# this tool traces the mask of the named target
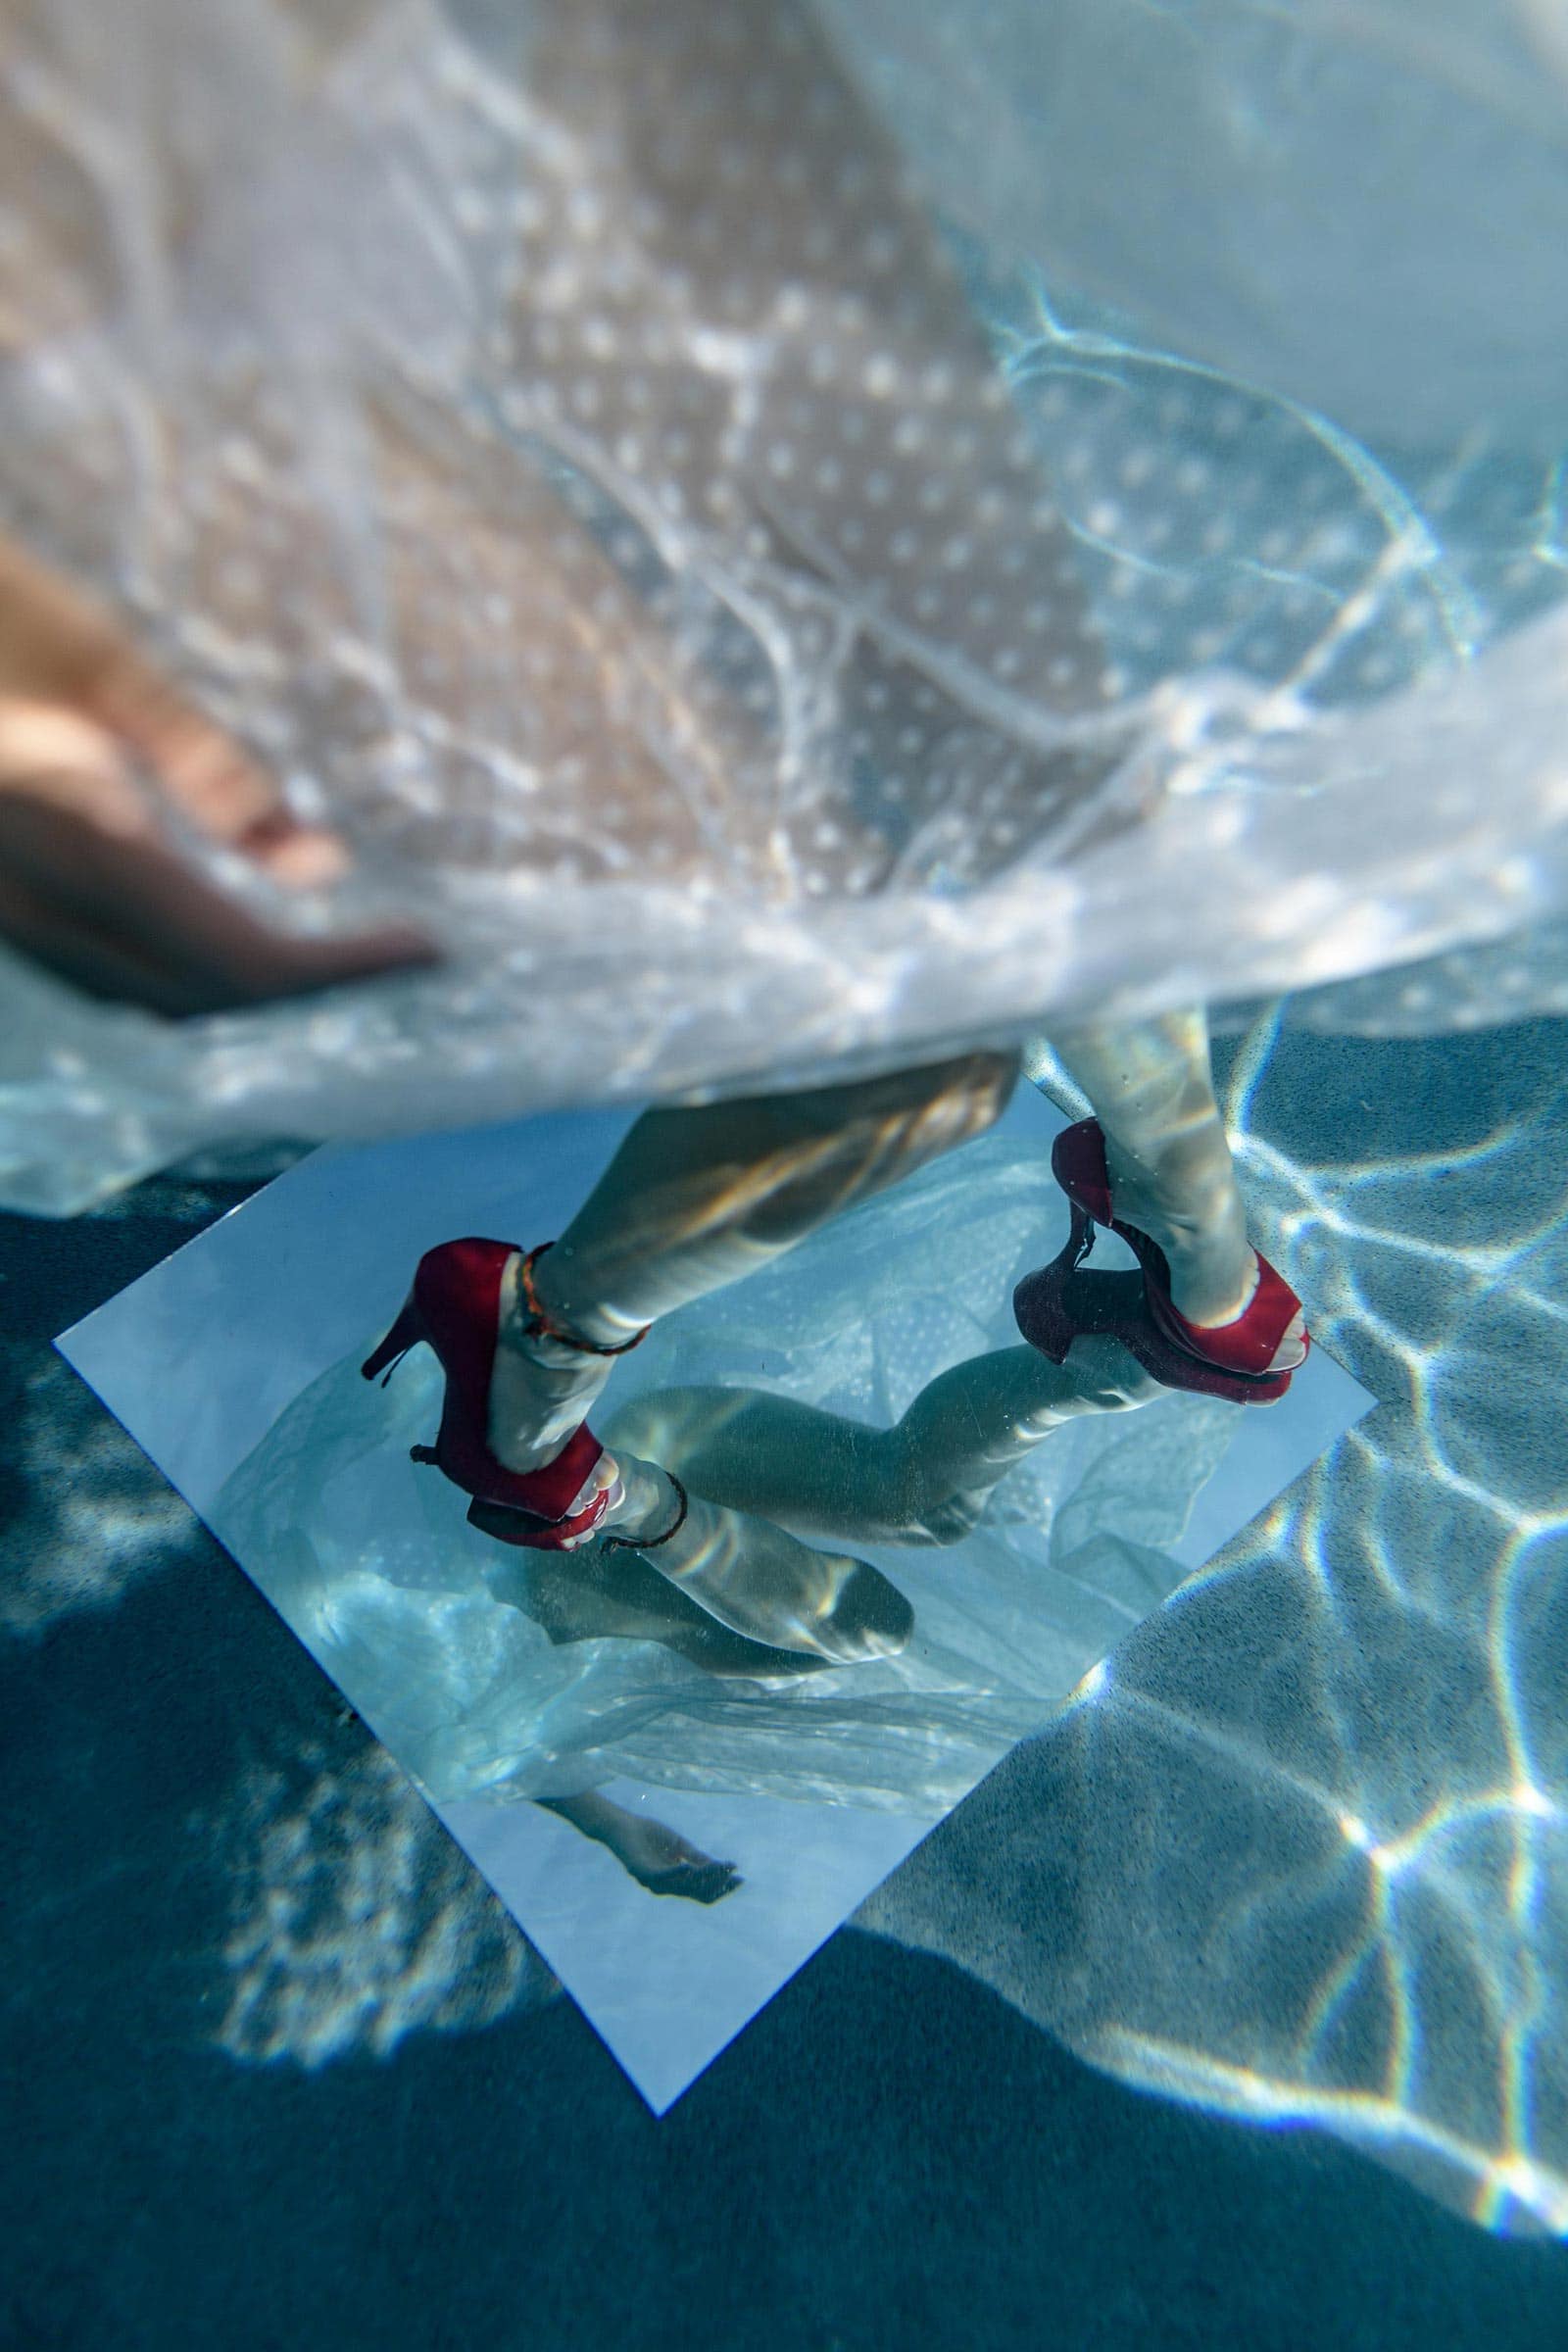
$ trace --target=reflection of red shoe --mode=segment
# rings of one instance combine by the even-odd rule
[[[1014,1294],[1014,1308],[1023,1336],[1054,1361],[1063,1362],[1073,1337],[1089,1331],[1114,1337],[1162,1384],[1247,1402],[1271,1402],[1283,1395],[1308,1348],[1304,1335],[1290,1347],[1288,1362],[1275,1363],[1301,1303],[1275,1270],[1260,1256],[1258,1287],[1243,1315],[1222,1326],[1199,1327],[1181,1315],[1171,1302],[1168,1262],[1151,1236],[1113,1217],[1102,1129],[1086,1119],[1056,1137],[1052,1167],[1071,1205],[1070,1242],[1052,1266],[1026,1279]],[[1107,1225],[1127,1242],[1140,1259],[1141,1276],[1082,1272],[1097,1222]]]
[[[495,1353],[502,1280],[514,1246],[471,1237],[437,1247],[420,1259],[410,1295],[390,1333],[362,1367],[367,1380],[391,1371],[412,1347],[422,1342],[433,1348],[447,1375],[444,1403],[436,1448],[415,1447],[414,1459],[432,1463],[476,1500],[517,1514],[509,1542],[552,1550],[595,1528],[610,1504],[609,1489],[574,1516],[564,1516],[599,1462],[604,1449],[583,1423],[554,1461],[526,1475],[510,1470],[490,1452],[487,1434],[488,1397]]]

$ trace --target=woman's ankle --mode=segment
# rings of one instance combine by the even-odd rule
[[[1247,1234],[1246,1215],[1226,1141],[1216,1122],[1215,1131],[1189,1136],[1150,1165],[1119,1153],[1107,1137],[1107,1170],[1116,1218],[1149,1235],[1163,1253],[1170,1271],[1172,1304],[1191,1322],[1210,1327],[1229,1322],[1244,1312],[1258,1281],[1258,1263]]]
[[[1216,1257],[1165,1248],[1173,1305],[1186,1320],[1200,1328],[1217,1328],[1237,1320],[1246,1310],[1258,1285],[1259,1266],[1255,1251],[1248,1244],[1240,1259],[1233,1250]]]
[[[573,1353],[592,1361],[597,1350],[621,1348],[635,1339],[642,1327],[598,1301],[585,1270],[574,1263],[569,1244],[559,1244],[535,1257],[526,1286],[517,1275],[514,1312],[516,1330],[525,1331],[531,1311],[523,1292],[528,1287],[550,1329],[528,1336],[534,1349],[549,1348],[551,1362]]]
[[[527,1312],[514,1263],[504,1288],[487,1404],[488,1443],[497,1459],[509,1468],[526,1474],[555,1460],[593,1407],[612,1370],[611,1360],[575,1349],[527,1329]]]
[[[679,1494],[669,1474],[657,1464],[621,1452],[616,1459],[621,1494],[611,1506],[600,1525],[600,1534],[614,1534],[624,1539],[639,1536],[653,1536],[668,1528],[679,1501]]]

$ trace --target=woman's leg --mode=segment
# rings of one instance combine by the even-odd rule
[[[1129,1409],[1164,1393],[1114,1341],[1090,1338],[1077,1342],[1067,1364],[1058,1367],[1026,1346],[999,1350],[956,1366],[928,1385],[894,1428],[882,1430],[795,1400],[749,1389],[704,1387],[670,1390],[639,1398],[615,1418],[612,1434],[616,1446],[654,1456],[695,1493],[715,1503],[760,1515],[800,1536],[883,1544],[941,1544],[958,1542],[975,1527],[991,1494],[1005,1474],[1065,1422],[1087,1413]]]
[[[1193,1323],[1211,1327],[1231,1322],[1247,1308],[1258,1279],[1258,1262],[1248,1239],[1246,1213],[1213,1086],[1205,1016],[1190,1009],[1141,1023],[1057,1033],[1053,1040],[1063,1065],[1089,1098],[1105,1137],[1107,1170],[1116,1214],[1152,1236],[1168,1258],[1173,1304]]]
[[[1018,1071],[1015,1055],[978,1051],[943,1063],[823,1089],[647,1113],[634,1127],[594,1192],[539,1270],[538,1292],[549,1310],[582,1336],[613,1345],[654,1319],[766,1263],[829,1219],[988,1129],[1004,1107]]]
[[[989,1128],[1005,1104],[1017,1072],[1012,1055],[979,1052],[932,1066],[824,1089],[648,1112],[632,1128],[594,1192],[533,1272],[535,1294],[550,1322],[574,1339],[615,1348],[658,1317],[765,1264],[832,1217]],[[490,1446],[508,1466],[526,1472],[554,1459],[602,1391],[614,1361],[528,1330],[528,1308],[514,1279],[504,1308],[491,1393]]]
[[[1012,1055],[978,1052],[933,1067],[827,1089],[645,1115],[558,1245],[535,1263],[535,1299],[559,1338],[534,1328],[525,1297],[505,1295],[490,1395],[490,1446],[505,1463],[523,1471],[554,1459],[602,1388],[613,1360],[582,1351],[574,1340],[615,1347],[655,1318],[768,1261],[825,1221],[990,1126],[1004,1104],[1017,1071]],[[591,1481],[612,1494],[596,1539],[635,1544],[657,1570],[721,1623],[749,1640],[847,1663],[902,1650],[914,1622],[907,1602],[876,1568],[846,1554],[808,1550],[781,1527],[679,1489],[657,1461],[618,1451],[603,1457]]]
[[[606,1846],[634,1880],[655,1895],[678,1896],[710,1905],[726,1897],[744,1882],[733,1864],[710,1857],[664,1824],[615,1803],[596,1789],[575,1796],[534,1799],[537,1805],[567,1821],[585,1837]]]

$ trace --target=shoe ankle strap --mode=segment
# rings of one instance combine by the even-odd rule
[[[612,1345],[596,1343],[573,1334],[552,1319],[539,1301],[532,1272],[538,1259],[555,1245],[547,1241],[525,1253],[520,1261],[520,1281],[529,1315],[525,1329],[529,1337],[545,1337],[577,1351],[600,1356],[618,1356],[639,1347],[652,1326],[646,1326],[628,1341]]]
[[[623,1548],[640,1551],[649,1551],[670,1542],[684,1528],[689,1512],[689,1494],[682,1482],[666,1469],[663,1474],[668,1480],[677,1499],[677,1512],[672,1525],[660,1536],[648,1540],[612,1535],[601,1540],[602,1548],[607,1550]]]

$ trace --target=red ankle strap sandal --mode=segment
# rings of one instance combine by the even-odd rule
[[[387,1378],[414,1345],[431,1346],[447,1377],[437,1446],[412,1448],[414,1460],[431,1464],[476,1500],[515,1515],[515,1530],[507,1540],[532,1547],[556,1549],[595,1529],[609,1507],[609,1489],[583,1510],[566,1516],[605,1450],[583,1423],[553,1462],[527,1474],[511,1471],[491,1453],[487,1438],[489,1392],[494,1363],[502,1283],[514,1245],[471,1237],[441,1245],[421,1257],[408,1299],[387,1336],[362,1367],[365,1379]]]
[[[1062,1131],[1053,1149],[1053,1171],[1071,1206],[1069,1242],[1052,1265],[1024,1279],[1014,1294],[1014,1313],[1023,1337],[1054,1362],[1064,1362],[1074,1337],[1091,1333],[1114,1337],[1161,1384],[1248,1403],[1270,1403],[1285,1394],[1309,1346],[1303,1335],[1299,1355],[1286,1367],[1272,1363],[1301,1304],[1294,1292],[1260,1254],[1258,1286],[1245,1312],[1228,1325],[1195,1326],[1171,1302],[1168,1262],[1151,1236],[1113,1216],[1102,1130],[1092,1118]],[[1107,1226],[1126,1241],[1140,1259],[1140,1275],[1084,1271],[1097,1223]]]

